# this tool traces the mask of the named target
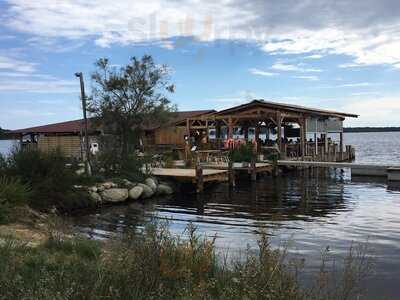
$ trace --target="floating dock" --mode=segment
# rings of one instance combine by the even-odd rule
[[[278,166],[299,167],[316,167],[335,168],[344,169],[346,168],[351,169],[352,176],[374,176],[387,177],[389,181],[396,181],[400,180],[400,166],[387,165],[369,164],[348,163],[336,162],[329,162],[307,161],[285,160],[278,160]]]

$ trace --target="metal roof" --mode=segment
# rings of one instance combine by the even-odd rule
[[[311,115],[317,115],[339,117],[343,118],[348,117],[358,118],[358,114],[345,113],[332,110],[328,110],[316,108],[312,108],[303,106],[269,101],[262,99],[257,99],[250,102],[240,105],[223,110],[217,112],[216,115],[222,115],[230,113],[236,111],[248,108],[252,106],[261,106],[272,109],[287,111],[307,113]]]
[[[56,123],[33,127],[14,130],[12,130],[8,133],[15,134],[19,134],[42,133],[79,133],[84,127],[84,123],[82,118],[78,120],[68,121],[64,122]],[[175,113],[170,123],[174,123],[179,122],[188,118],[204,114],[215,112],[215,110],[198,110],[194,111],[183,111]],[[93,123],[92,119],[88,118],[88,127],[90,132],[97,131]],[[159,125],[147,126],[146,125],[146,129],[154,129],[159,127]]]

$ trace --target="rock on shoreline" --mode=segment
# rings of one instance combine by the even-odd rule
[[[149,177],[142,183],[135,183],[130,181],[126,179],[123,179],[121,184],[118,184],[111,181],[103,182],[91,187],[87,187],[87,189],[90,199],[97,204],[108,203],[118,203],[123,202],[129,199],[133,200],[146,199],[150,198],[156,195],[170,195],[174,193],[174,188],[170,184],[166,183],[158,183],[157,179]]]

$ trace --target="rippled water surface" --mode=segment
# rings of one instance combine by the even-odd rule
[[[396,298],[400,293],[400,186],[388,185],[385,179],[369,178],[351,178],[347,172],[329,170],[306,173],[289,174],[277,178],[265,177],[254,185],[244,181],[231,192],[225,184],[212,188],[201,197],[188,193],[182,193],[169,198],[154,199],[145,203],[134,203],[106,208],[73,218],[78,230],[96,238],[104,238],[140,227],[153,217],[170,219],[171,230],[181,235],[190,220],[197,226],[200,233],[211,237],[217,234],[217,246],[221,249],[232,251],[244,250],[247,246],[254,247],[261,231],[265,229],[273,235],[272,241],[277,246],[280,241],[291,240],[296,252],[304,256],[306,260],[306,268],[312,270],[319,264],[320,252],[328,245],[334,253],[344,256],[352,242],[364,243],[368,240],[377,262],[375,269],[376,274],[367,283],[371,297],[380,296]],[[400,163],[400,133],[352,133],[344,135],[346,143],[357,147],[357,162],[390,163]]]

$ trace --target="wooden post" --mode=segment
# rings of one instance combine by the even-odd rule
[[[337,160],[337,145],[335,144],[333,144],[333,161],[336,162]]]
[[[196,192],[199,193],[203,192],[204,188],[203,171],[203,170],[199,162],[197,162],[196,165]]]
[[[300,136],[301,154],[302,160],[306,159],[305,158],[305,121],[304,117],[303,117],[300,122]]]
[[[340,147],[339,149],[340,153],[339,155],[340,161],[343,161],[343,153],[344,149],[343,140],[343,132],[344,131],[340,132]]]
[[[257,178],[256,171],[256,157],[257,153],[253,153],[251,160],[251,181],[255,182]]]
[[[209,124],[207,119],[206,121],[206,142],[208,145],[209,141]]]
[[[219,121],[217,120],[216,119],[215,128],[216,140],[217,144],[217,148],[220,149],[221,147],[221,143],[220,145],[221,139],[221,126]]]
[[[329,151],[328,138],[328,134],[326,131],[324,139],[324,147],[326,156],[325,160],[328,161],[329,161]]]
[[[232,139],[233,137],[233,124],[231,116],[228,121],[228,139]]]
[[[278,110],[276,118],[277,134],[277,143],[279,151],[282,154],[282,121],[281,112],[279,111]],[[281,155],[284,156],[286,156],[285,155]]]
[[[228,171],[229,181],[229,185],[230,187],[234,187],[235,185],[235,172],[233,166],[233,161],[231,160],[229,160],[228,165]]]
[[[191,147],[190,136],[190,120],[188,119],[186,119],[186,132],[187,140],[185,142],[185,160],[188,161],[189,157],[189,152]]]
[[[253,150],[257,153],[258,153],[258,150],[260,146],[258,143],[259,139],[260,128],[257,120],[257,123],[255,127],[255,135],[256,145],[256,149]]]
[[[244,134],[244,138],[247,143],[248,141],[248,129],[249,129],[248,125],[247,125],[243,127]]]
[[[318,155],[318,141],[317,134],[315,131],[314,135],[315,149],[315,156],[317,159]]]

